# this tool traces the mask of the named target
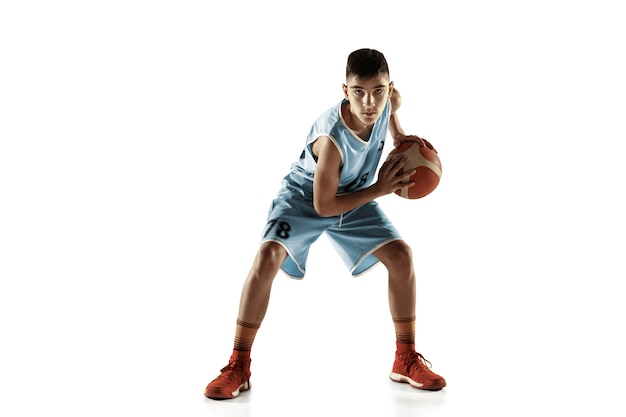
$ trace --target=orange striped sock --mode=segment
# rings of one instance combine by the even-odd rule
[[[396,337],[396,343],[414,345],[415,339],[415,325],[416,319],[415,315],[407,318],[393,318],[394,326]]]
[[[243,321],[244,320],[237,319],[236,324],[235,336],[234,341],[234,351],[244,352],[248,352],[248,357],[250,352],[258,330],[260,328],[260,324],[256,323],[251,323]]]

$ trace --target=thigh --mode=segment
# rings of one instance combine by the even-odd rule
[[[305,274],[308,255],[310,247],[326,229],[338,222],[338,217],[319,217],[309,202],[295,198],[285,199],[280,198],[274,200],[268,214],[267,221],[260,242],[274,242],[282,246],[288,255],[281,267],[286,274],[295,278],[302,278]]]
[[[391,222],[376,202],[370,202],[344,215],[340,224],[329,228],[328,235],[337,251],[351,271],[352,275],[358,275],[367,271],[379,261],[374,252],[389,243],[401,239],[400,235]]]

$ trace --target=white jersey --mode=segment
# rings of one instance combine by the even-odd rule
[[[391,104],[388,100],[381,115],[374,125],[368,140],[364,140],[359,137],[347,126],[341,114],[341,108],[347,100],[343,101],[324,112],[313,125],[307,137],[305,147],[298,161],[292,164],[290,174],[284,179],[293,181],[300,185],[306,195],[313,192],[313,179],[317,164],[317,158],[312,151],[312,145],[320,136],[328,136],[333,142],[341,155],[342,165],[340,173],[338,194],[355,191],[369,186],[374,180],[383,149],[387,134],[391,110]]]

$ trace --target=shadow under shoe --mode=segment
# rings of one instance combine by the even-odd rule
[[[207,398],[218,400],[231,399],[237,397],[242,392],[251,389],[250,378],[251,375],[250,368],[251,359],[235,358],[237,359],[231,359],[228,365],[221,369],[221,374],[207,385],[204,394]]]

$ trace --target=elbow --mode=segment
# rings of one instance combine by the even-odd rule
[[[321,202],[316,199],[314,199],[313,205],[314,209],[318,216],[323,217],[330,217],[336,214],[331,210],[329,205]]]
[[[322,207],[319,206],[314,204],[314,208],[318,216],[323,217],[329,217],[333,215],[327,210]]]

